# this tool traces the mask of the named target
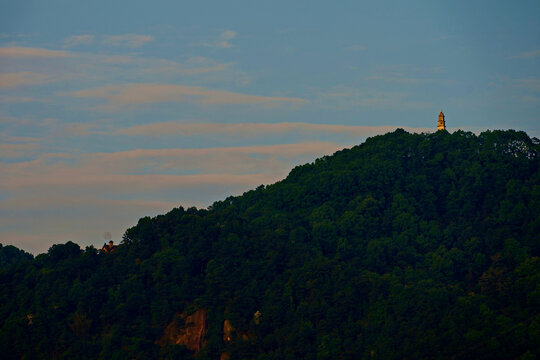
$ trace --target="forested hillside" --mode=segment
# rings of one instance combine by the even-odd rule
[[[156,359],[337,359],[534,359],[540,355],[540,200],[539,141],[517,131],[488,131],[477,136],[466,131],[412,134],[401,130],[368,139],[362,144],[293,169],[286,179],[213,204],[209,209],[176,208],[165,215],[140,219],[136,226],[127,230],[119,247],[109,255],[89,246],[83,251],[74,243],[55,245],[33,260],[18,262],[0,269],[0,350],[3,358],[22,359]]]
[[[11,245],[4,246],[0,243],[0,269],[20,262],[27,261],[34,259],[32,255],[21,250]]]

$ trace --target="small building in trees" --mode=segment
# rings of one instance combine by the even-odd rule
[[[107,244],[108,243],[104,243],[103,247],[102,247],[101,251],[107,253],[111,253],[115,251],[117,247],[116,244],[115,246],[112,240]]]

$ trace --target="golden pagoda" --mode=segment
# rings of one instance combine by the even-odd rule
[[[442,109],[438,117],[437,130],[444,130],[446,129],[445,122],[445,117],[442,111]]]

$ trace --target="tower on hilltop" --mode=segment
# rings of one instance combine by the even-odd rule
[[[445,122],[445,118],[444,114],[441,109],[441,111],[438,117],[437,130],[444,130],[446,129]]]

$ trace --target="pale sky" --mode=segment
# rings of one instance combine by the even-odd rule
[[[0,243],[14,245],[35,254],[45,251],[53,244],[71,240],[81,245],[102,246],[104,232],[110,232],[114,241],[119,242],[125,230],[143,216],[164,213],[177,206],[207,206],[230,195],[238,195],[261,184],[269,184],[285,177],[292,167],[364,141],[366,137],[403,127],[409,131],[434,131],[439,111],[444,110],[449,130],[517,129],[540,138],[540,2],[536,1],[178,1],[148,1],[0,0]]]

